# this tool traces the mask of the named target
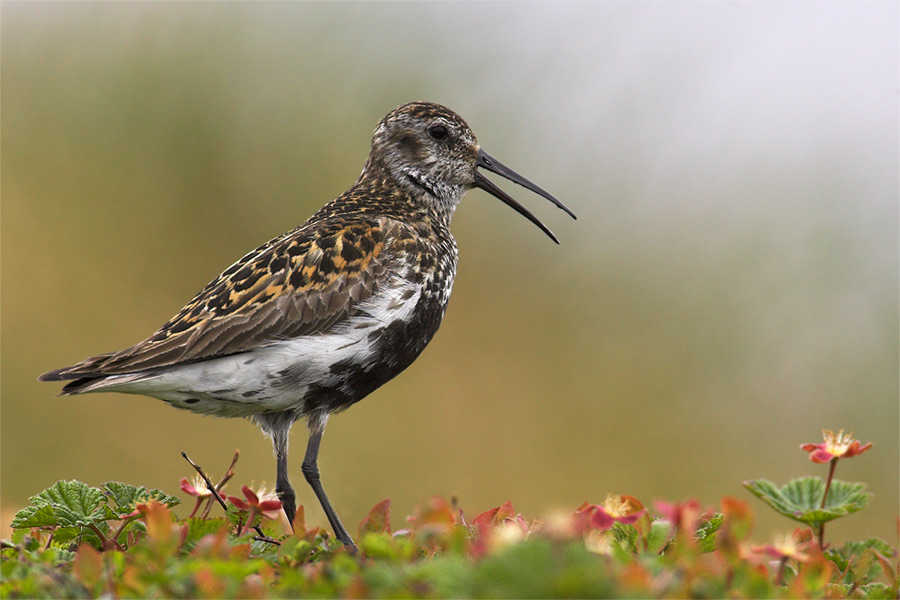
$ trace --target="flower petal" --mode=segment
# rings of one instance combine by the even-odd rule
[[[191,484],[187,478],[182,478],[180,481],[180,486],[181,490],[189,495],[197,497],[200,495],[199,491]]]
[[[590,523],[593,528],[601,530],[606,530],[612,527],[615,519],[611,516],[601,507],[597,507],[595,511],[591,514]]]
[[[241,487],[241,491],[247,500],[251,505],[256,506],[259,504],[259,499],[256,493],[252,489],[245,485]]]
[[[266,500],[259,502],[258,509],[265,512],[268,511],[276,511],[282,508],[282,502],[279,500]]]
[[[870,442],[863,446],[860,446],[859,440],[854,440],[843,455],[843,457],[852,457],[861,454],[871,448],[873,444]]]
[[[227,499],[240,510],[245,510],[245,511],[250,509],[250,505],[238,498],[232,496],[228,496]]]
[[[835,456],[826,450],[822,449],[819,449],[811,453],[809,457],[811,461],[818,463],[827,463],[831,461]]]
[[[638,520],[646,512],[643,508],[640,512],[634,513],[615,518],[615,520],[621,523],[626,524],[631,524]]]

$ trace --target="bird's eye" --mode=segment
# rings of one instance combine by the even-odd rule
[[[431,137],[436,140],[445,140],[448,136],[448,131],[446,127],[439,125],[429,128],[428,132]]]

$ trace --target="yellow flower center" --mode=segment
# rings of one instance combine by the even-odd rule
[[[778,534],[774,537],[772,546],[783,556],[803,562],[807,560],[805,544],[801,544],[800,540],[796,538],[796,531],[788,534]]]
[[[212,495],[212,492],[208,488],[205,482],[201,476],[197,475],[194,479],[192,483],[193,487],[197,490],[200,498],[204,498]]]
[[[830,430],[823,430],[823,435],[825,443],[825,450],[830,453],[836,456],[840,456],[847,452],[853,440],[853,436],[852,432],[845,435],[843,428],[836,434]]]
[[[262,483],[256,493],[260,501],[260,502],[270,500],[278,500],[279,498],[274,490],[269,490],[264,483]]]
[[[604,501],[603,508],[607,514],[615,518],[623,517],[628,515],[630,506],[628,502],[621,496],[609,494]]]

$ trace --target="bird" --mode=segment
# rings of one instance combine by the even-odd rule
[[[493,172],[545,198],[575,219],[577,215],[551,194],[484,152],[468,124],[452,110],[432,102],[412,102],[393,109],[378,123],[363,170],[353,186],[313,214],[306,222],[250,251],[205,286],[178,313],[143,341],[117,352],[101,354],[40,375],[40,381],[66,381],[60,396],[109,391],[155,397],[177,408],[207,415],[250,418],[272,442],[276,463],[276,493],[290,522],[296,514],[296,499],[287,464],[289,433],[294,422],[305,419],[310,433],[301,470],[322,508],[337,539],[352,552],[357,548],[325,493],[317,463],[323,433],[330,415],[350,407],[406,369],[432,340],[446,312],[457,267],[458,246],[450,230],[451,219],[465,192],[475,187],[486,191],[531,221],[556,243],[560,241],[536,216],[487,178],[481,170]]]

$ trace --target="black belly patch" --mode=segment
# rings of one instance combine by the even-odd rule
[[[335,378],[336,382],[325,385],[319,382],[310,386],[303,397],[305,413],[322,409],[328,412],[340,411],[357,402],[407,368],[419,355],[437,331],[444,313],[444,307],[436,297],[424,293],[413,310],[409,320],[396,320],[386,326],[370,333],[367,339],[375,344],[373,351],[366,356],[364,360],[344,359],[330,366],[329,371]]]

